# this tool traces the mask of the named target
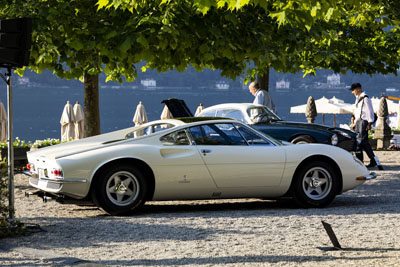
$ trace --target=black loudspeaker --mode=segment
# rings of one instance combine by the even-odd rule
[[[9,67],[14,68],[19,68],[28,65],[29,61],[30,49],[32,41],[32,22],[31,18],[20,18],[14,19],[0,20],[0,65]]]

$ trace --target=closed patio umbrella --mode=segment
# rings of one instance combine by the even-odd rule
[[[60,120],[61,128],[61,140],[64,141],[69,141],[70,139],[74,139],[75,135],[75,127],[74,122],[75,124],[75,119],[73,111],[73,108],[69,101],[68,100],[65,106]]]
[[[161,114],[160,118],[163,120],[168,119],[172,119],[173,117],[167,106],[168,105],[165,105]]]
[[[75,139],[82,139],[84,136],[84,114],[81,106],[77,100],[76,103],[73,108],[73,111],[75,119]]]
[[[142,103],[142,101],[140,101],[136,109],[136,111],[133,118],[133,122],[135,123],[135,126],[139,126],[140,125],[148,122],[146,111],[144,106]]]
[[[1,142],[5,142],[7,139],[7,114],[5,110],[5,108],[2,102],[0,100],[0,140]]]

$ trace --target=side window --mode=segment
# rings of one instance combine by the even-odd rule
[[[210,111],[205,111],[201,112],[201,117],[216,117],[216,111],[214,110],[208,110]]]
[[[190,142],[185,130],[178,130],[180,131],[173,132],[164,136],[161,137],[160,140],[161,141],[163,145],[167,146],[178,145],[190,145]]]
[[[232,118],[246,123],[246,122],[245,118],[240,110],[230,109],[228,110],[222,110],[220,114],[221,118],[222,117]]]
[[[266,140],[260,135],[241,125],[237,124],[236,126],[238,130],[243,136],[247,141],[249,145],[272,145],[271,143]]]
[[[246,141],[242,137],[237,130],[232,124],[210,124],[206,125],[192,127],[189,129],[197,145],[247,145]]]

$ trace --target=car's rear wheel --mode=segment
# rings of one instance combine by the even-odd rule
[[[316,161],[307,164],[300,171],[296,172],[292,186],[292,191],[294,200],[299,206],[308,208],[311,207],[324,207],[331,203],[337,194],[339,185],[339,178],[333,168],[328,163],[321,161]]]
[[[296,144],[305,144],[312,143],[314,142],[312,138],[310,136],[304,135],[300,135],[302,136],[299,136],[295,138],[291,141],[291,143]]]
[[[127,165],[115,165],[110,167],[100,174],[100,176],[96,180],[92,192],[92,196],[95,203],[106,212],[112,215],[130,215],[140,206],[145,203],[144,202],[148,187],[145,179],[142,173],[134,167]]]

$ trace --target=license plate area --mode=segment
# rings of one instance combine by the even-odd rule
[[[42,180],[39,179],[38,183],[38,187],[41,188],[47,188],[48,181]]]
[[[47,178],[46,172],[45,169],[40,169],[39,167],[38,172],[39,179],[40,178]]]

